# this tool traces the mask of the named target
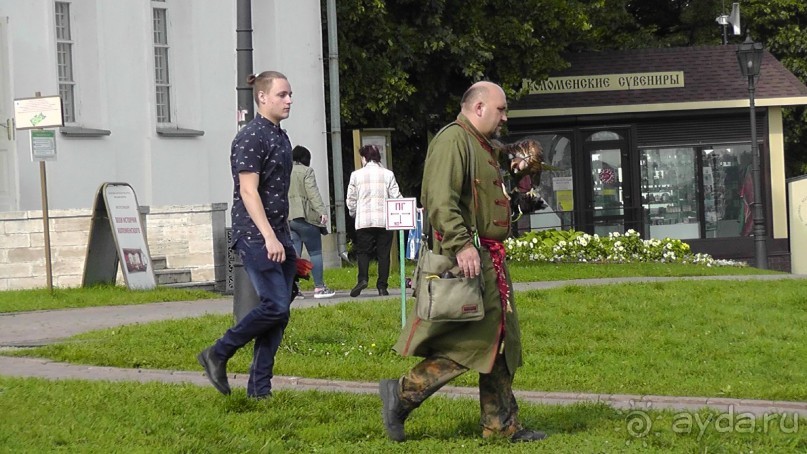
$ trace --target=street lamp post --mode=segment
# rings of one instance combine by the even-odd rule
[[[761,169],[761,163],[757,141],[757,134],[754,97],[756,80],[759,76],[763,51],[763,45],[752,40],[749,34],[743,43],[739,45],[736,52],[742,75],[747,76],[750,106],[751,140],[753,191],[754,191],[753,212],[753,229],[755,248],[755,257],[756,267],[760,269],[768,269],[768,263],[765,226],[765,220],[762,202],[762,195],[760,175]]]

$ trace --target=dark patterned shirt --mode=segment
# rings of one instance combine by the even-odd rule
[[[262,235],[249,215],[241,198],[240,191],[239,172],[244,171],[259,173],[258,190],[265,210],[266,216],[278,239],[284,245],[291,245],[288,224],[288,195],[292,165],[292,148],[287,134],[279,127],[257,113],[255,118],[240,130],[233,141],[231,149],[231,166],[234,185],[232,212],[232,246],[241,236],[250,241],[265,241]]]

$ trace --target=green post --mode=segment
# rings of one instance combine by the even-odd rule
[[[416,198],[386,199],[386,230],[397,230],[399,237],[399,244],[398,248],[401,296],[401,315],[402,327],[406,325],[406,294],[405,271],[404,259],[405,255],[404,239],[401,230],[414,228],[416,224]]]
[[[402,327],[404,327],[406,322],[406,287],[405,276],[404,257],[405,253],[403,236],[401,231],[398,231],[399,243],[399,254],[401,294],[401,319]]]

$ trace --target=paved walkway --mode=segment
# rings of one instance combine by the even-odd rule
[[[232,314],[232,297],[211,300],[185,301],[125,306],[117,306],[0,314],[0,350],[47,344],[86,331],[128,324],[192,317],[208,314]],[[706,407],[736,414],[747,412],[760,416],[774,413],[807,416],[807,402],[799,402],[699,397],[538,392],[534,391],[516,391],[516,396],[521,400],[533,403],[567,405],[582,402],[603,402],[616,408],[627,410],[666,409],[691,411]],[[4,357],[0,355],[0,375],[54,379],[79,379],[88,380],[187,383],[210,386],[202,371],[189,371],[134,369],[88,366],[56,362],[44,359]],[[698,280],[710,279],[737,280],[807,279],[807,276],[793,275],[733,276],[678,278],[629,278],[525,283],[515,285],[516,290],[532,290],[550,288],[566,285],[597,285],[628,282],[654,282],[685,279]],[[373,394],[377,392],[377,383],[286,377],[273,378],[273,386],[277,389],[312,390]],[[360,297],[353,299],[344,292],[338,292],[335,298],[315,300],[311,297],[294,302],[295,309],[335,304],[345,301],[370,301],[378,298],[374,291],[366,290]],[[439,391],[444,396],[471,398],[478,396],[476,388],[448,387]],[[246,374],[230,374],[230,382],[233,387],[246,387]],[[391,290],[390,298],[400,298],[400,293]]]

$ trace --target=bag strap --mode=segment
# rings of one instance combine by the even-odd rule
[[[477,235],[477,223],[478,203],[476,183],[475,172],[475,154],[473,145],[471,141],[471,136],[467,135],[469,150],[467,165],[468,170],[467,173],[470,177],[471,192],[472,198],[472,211],[471,216],[472,232],[472,236]],[[473,237],[471,241],[476,241]]]
[[[472,200],[472,209],[471,218],[472,230],[471,228],[472,241],[476,245],[475,237],[477,233],[477,197],[475,181],[475,153],[470,134],[466,130],[468,145],[468,155],[466,163],[466,175],[470,175],[470,181]],[[433,248],[433,236],[428,214],[424,207],[423,214],[423,229],[421,233],[422,240],[421,247],[426,247],[431,251]],[[450,126],[455,124],[462,127],[462,125],[455,121],[445,127],[439,131],[435,138],[446,129]]]

